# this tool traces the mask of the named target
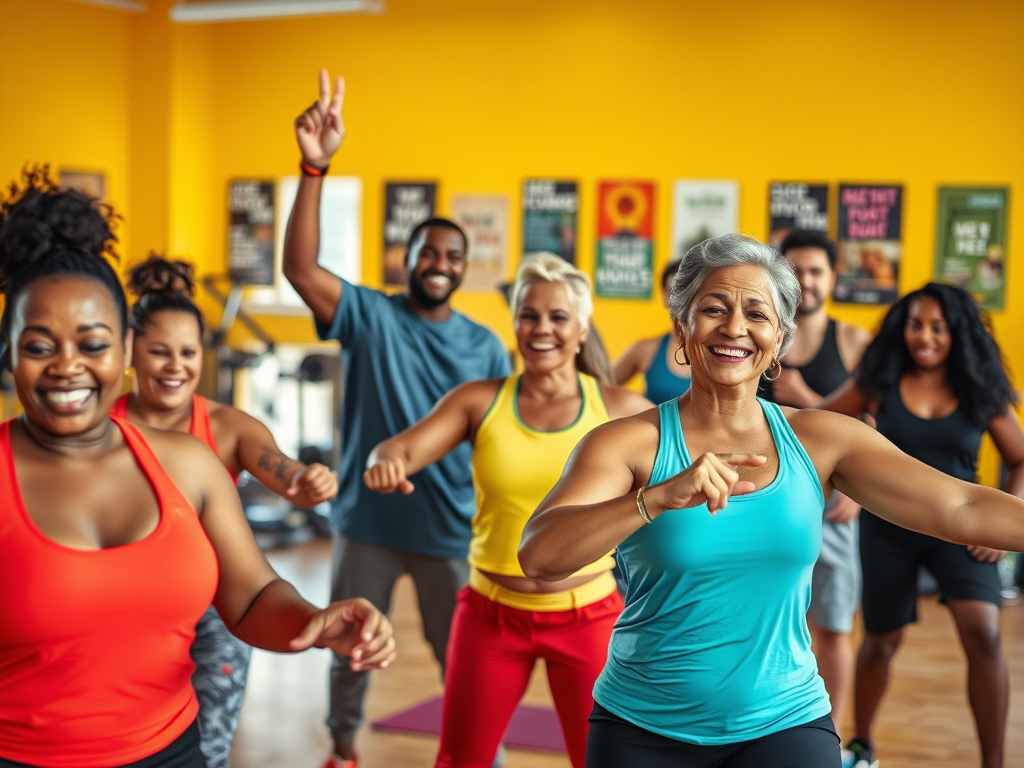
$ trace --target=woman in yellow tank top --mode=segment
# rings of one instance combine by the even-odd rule
[[[449,392],[426,418],[373,449],[364,478],[369,487],[380,492],[414,493],[410,477],[466,440],[472,441],[477,507],[470,550],[471,584],[460,593],[448,648],[442,732],[436,768],[489,768],[512,713],[526,688],[536,660],[543,658],[573,768],[584,768],[593,683],[604,665],[610,633],[623,604],[610,571],[614,561],[607,555],[555,584],[526,577],[518,564],[517,551],[526,521],[560,476],[572,450],[587,432],[612,418],[631,416],[651,407],[651,403],[637,393],[605,384],[609,365],[598,341],[587,341],[592,304],[588,277],[555,255],[539,253],[522,261],[512,295],[516,337],[525,368],[519,376],[468,383]]]

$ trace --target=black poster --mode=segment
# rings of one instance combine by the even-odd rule
[[[250,285],[272,285],[274,281],[274,182],[262,180],[230,180],[228,198],[229,221],[228,234],[228,273],[233,280]]]
[[[769,218],[770,245],[777,249],[787,234],[794,229],[801,229],[827,233],[829,226],[829,187],[825,184],[809,184],[801,182],[775,182],[770,185]]]
[[[544,251],[557,254],[571,264],[575,264],[578,223],[579,196],[577,183],[573,181],[526,180],[523,189],[523,255]]]
[[[413,229],[421,222],[432,217],[435,209],[437,185],[435,182],[410,183],[400,182],[387,182],[385,186],[383,280],[386,285],[405,285],[407,280],[405,261],[408,239]]]

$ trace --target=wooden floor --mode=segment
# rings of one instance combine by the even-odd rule
[[[908,641],[897,659],[892,689],[883,707],[876,738],[882,768],[971,768],[980,764],[964,688],[965,664],[947,611],[932,599],[921,600],[921,622],[910,631]],[[319,650],[291,657],[255,651],[247,694],[232,756],[232,768],[318,768],[330,747],[323,721],[326,713],[328,652]],[[369,720],[401,710],[441,692],[437,670],[421,637],[414,596],[409,582],[402,580],[397,591],[393,614],[400,651],[399,660],[387,671],[374,674],[367,702]],[[1024,766],[1024,605],[1006,609],[1003,614],[1004,651],[1010,670],[1012,688],[1006,767]],[[428,768],[434,764],[437,738],[377,732],[367,727],[359,734],[360,768]],[[307,598],[322,605],[327,599],[329,574],[329,542],[318,541],[270,553],[272,563],[281,575],[294,582]],[[569,768],[568,759],[548,753],[509,750],[506,768]],[[544,705],[550,701],[542,667],[536,670],[526,702]],[[842,734],[849,734],[848,722]]]

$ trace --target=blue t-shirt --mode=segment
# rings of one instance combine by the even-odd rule
[[[594,698],[603,708],[642,728],[680,741],[701,745],[730,744],[762,737],[828,715],[831,707],[812,652],[805,615],[810,603],[812,569],[820,550],[824,499],[815,469],[777,405],[760,400],[781,460],[777,476],[769,485],[750,494],[730,498],[727,508],[712,516],[704,506],[666,512],[637,531],[617,548],[617,558],[626,580],[625,608],[613,631],[606,665],[595,686]],[[685,444],[676,400],[659,405],[660,441],[650,483],[657,483],[676,475],[692,463]]]
[[[423,418],[444,394],[464,382],[509,375],[509,358],[500,340],[489,330],[456,312],[445,322],[430,322],[408,308],[406,295],[389,295],[343,281],[342,295],[330,327],[317,323],[319,338],[339,340],[344,364],[344,399],[341,418],[342,447],[339,471],[339,491],[332,508],[332,523],[338,531],[357,541],[440,558],[466,557],[471,533],[470,521],[475,513],[469,442],[463,442],[449,454],[411,478],[416,487],[412,495],[375,493],[362,482],[366,459],[374,446]]]

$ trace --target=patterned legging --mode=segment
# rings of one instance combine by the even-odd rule
[[[190,653],[196,666],[192,679],[199,703],[198,723],[200,732],[200,746],[209,768],[228,768],[230,751],[243,700],[252,647],[234,637],[211,606],[196,625],[196,638]]]

